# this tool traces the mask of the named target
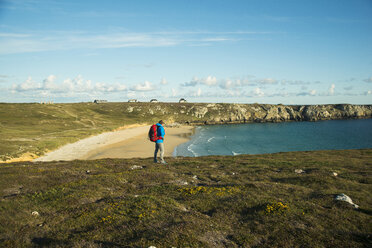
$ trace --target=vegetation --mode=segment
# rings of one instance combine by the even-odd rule
[[[10,161],[14,158],[24,158],[29,160],[42,155],[46,152],[89,136],[134,124],[150,124],[162,119],[169,123],[176,122],[194,124],[220,124],[231,123],[260,122],[299,121],[305,120],[309,121],[350,118],[372,118],[372,105],[336,105],[290,106],[262,104],[218,104],[196,103],[122,103],[104,103],[100,104],[88,103],[48,104],[18,104],[0,103],[0,161]]]
[[[149,110],[150,106],[162,108],[164,103],[151,104],[149,103],[106,103],[102,104],[86,103],[52,104],[12,104],[0,103],[0,161],[4,161],[19,157],[28,153],[35,157],[42,155],[49,150],[53,150],[65,144],[77,141],[83,138],[98,134],[107,131],[111,131],[124,126],[135,124],[147,123],[152,123],[159,120],[159,118],[167,119],[171,118],[168,113],[167,115],[160,111],[152,112],[140,110]],[[174,112],[179,110],[177,104],[167,104],[168,108]]]
[[[110,159],[90,161],[52,162],[24,162],[0,165],[0,247],[46,246],[55,247],[274,247],[372,247],[371,226],[372,202],[371,171],[372,149],[358,150],[298,152],[259,155],[215,156],[196,158],[167,158],[168,165],[154,164],[151,159]],[[335,201],[334,196],[341,193],[348,195],[360,208],[356,209],[346,202]],[[295,169],[302,169],[304,173],[295,173]]]

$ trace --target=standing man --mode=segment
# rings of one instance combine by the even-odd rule
[[[155,142],[154,162],[155,163],[157,163],[157,154],[160,149],[160,161],[162,164],[166,164],[166,163],[164,159],[164,146],[163,139],[164,141],[165,131],[163,126],[161,126],[165,123],[161,120],[156,124],[157,126],[157,134],[158,138]]]

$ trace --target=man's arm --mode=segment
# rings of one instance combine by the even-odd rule
[[[158,136],[162,137],[162,139],[164,139],[165,131],[163,126],[160,126],[159,128],[159,132]]]

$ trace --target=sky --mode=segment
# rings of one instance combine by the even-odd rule
[[[105,0],[0,0],[0,102],[39,102],[52,101],[56,103],[75,102],[88,102],[96,99],[114,102],[125,102],[132,98],[145,102],[155,98],[165,102],[176,102],[182,97],[191,102],[295,104],[335,104],[339,103],[372,104],[372,0],[176,0]]]

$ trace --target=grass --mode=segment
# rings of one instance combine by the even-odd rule
[[[83,138],[87,137],[128,125],[142,123],[153,123],[159,120],[159,118],[166,118],[170,116],[154,109],[157,107],[164,108],[161,103],[155,105],[148,103],[107,103],[103,104],[85,103],[52,104],[48,105],[36,104],[16,104],[0,103],[0,160],[4,161],[19,157],[26,154],[36,157],[69,143],[77,141]],[[176,112],[177,105],[168,104],[167,110]]]
[[[0,161],[31,160],[44,154],[49,151],[54,150],[66,144],[74,142],[87,137],[134,124],[152,124],[162,119],[169,123],[173,122],[194,124],[213,123],[240,123],[252,121],[263,121],[269,108],[278,106],[263,104],[248,104],[244,105],[226,104],[188,103],[138,103],[114,102],[101,104],[86,103],[46,104],[30,103],[25,104],[5,103],[0,103]],[[320,113],[329,112],[333,113],[333,119],[346,118],[358,118],[352,114],[341,111],[337,105],[325,105],[319,109]],[[371,106],[365,105],[366,116],[359,116],[368,119]],[[288,106],[295,111],[301,106]],[[323,107],[329,110],[324,111]],[[279,117],[276,121],[281,121]],[[268,121],[272,121],[269,117]]]
[[[205,106],[205,104],[191,103],[140,103],[114,102],[101,104],[85,103],[49,104],[28,103],[24,104],[6,103],[0,103],[0,161],[8,161],[14,158],[19,158],[23,156],[27,156],[29,160],[42,155],[49,151],[54,150],[66,144],[71,143],[90,136],[113,130],[130,125],[137,124],[152,124],[157,122],[162,119],[170,123],[176,121],[180,123],[191,122],[199,120],[199,118],[193,115],[193,108],[200,106]],[[228,109],[228,104],[223,106]]]
[[[372,149],[358,150],[298,152],[258,155],[216,156],[197,158],[167,158],[168,165],[154,164],[150,159],[107,159],[103,160],[35,163],[24,162],[0,165],[0,247],[11,247],[47,246],[54,247],[148,247],[152,245],[158,247],[372,247],[371,216],[372,212],[371,179]],[[334,201],[334,195],[346,193],[361,209],[355,209],[347,203]],[[294,169],[302,169],[306,173],[296,174]],[[40,215],[31,215],[35,210]]]

